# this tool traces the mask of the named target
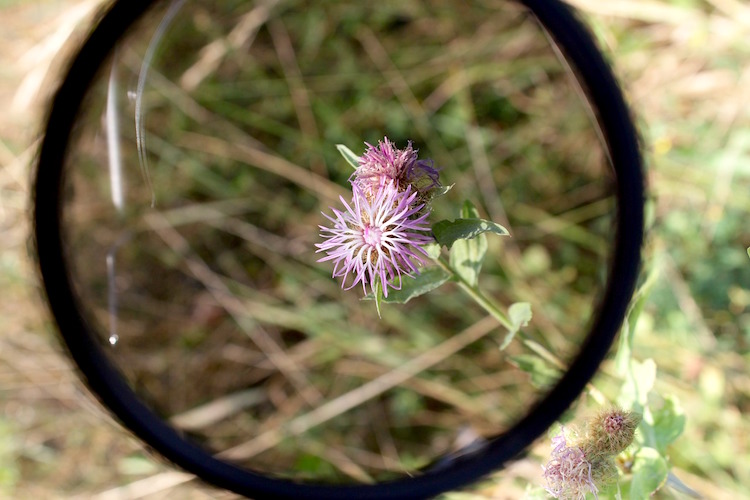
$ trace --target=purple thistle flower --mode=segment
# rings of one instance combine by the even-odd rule
[[[374,194],[382,185],[392,182],[399,191],[403,191],[409,186],[419,193],[418,200],[423,203],[427,203],[431,198],[432,193],[435,189],[440,187],[438,170],[434,168],[432,160],[418,160],[418,151],[411,146],[413,142],[409,141],[406,148],[402,150],[398,149],[386,136],[376,147],[366,142],[367,149],[364,154],[360,157],[359,166],[352,176],[352,184],[358,185],[368,195]]]
[[[421,233],[431,231],[426,222],[429,212],[423,205],[414,203],[419,194],[408,185],[404,191],[397,190],[393,183],[389,182],[379,187],[375,193],[369,196],[357,185],[353,184],[353,200],[351,206],[341,197],[345,210],[332,209],[334,216],[322,214],[332,223],[332,227],[319,226],[321,230],[320,236],[327,240],[316,245],[318,251],[327,254],[317,262],[334,261],[333,277],[343,277],[342,288],[350,289],[360,282],[366,294],[368,284],[374,294],[379,279],[385,298],[388,294],[388,286],[394,289],[400,289],[402,275],[413,276],[425,262],[426,253],[421,246],[433,241],[432,237]],[[354,279],[350,286],[344,287],[349,273]]]
[[[547,484],[546,491],[556,499],[585,500],[586,494],[590,492],[597,498],[598,489],[592,476],[592,465],[587,459],[583,450],[577,446],[568,446],[563,428],[558,436],[552,439],[553,448],[550,461],[543,468],[543,474]]]

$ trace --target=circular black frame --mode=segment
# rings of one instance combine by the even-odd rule
[[[99,21],[74,59],[52,102],[40,151],[34,187],[34,243],[47,300],[69,351],[90,388],[127,428],[154,449],[178,466],[217,486],[254,498],[359,499],[409,499],[426,498],[466,485],[499,468],[520,453],[554,423],[584,389],[608,351],[625,315],[637,280],[643,234],[644,177],[638,139],[629,112],[616,81],[587,31],[568,8],[558,0],[520,0],[535,16],[562,49],[584,85],[608,145],[616,178],[617,214],[617,236],[606,291],[588,336],[575,360],[551,392],[508,432],[493,439],[481,450],[425,470],[419,476],[370,485],[349,485],[343,486],[304,484],[265,476],[216,459],[202,448],[188,441],[151,411],[133,392],[120,374],[108,361],[78,303],[65,258],[61,231],[63,170],[69,141],[83,100],[93,79],[119,39],[157,0],[118,0]]]

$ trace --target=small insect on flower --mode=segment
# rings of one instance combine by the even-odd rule
[[[400,290],[402,275],[413,276],[418,272],[418,267],[425,264],[426,251],[421,246],[434,241],[427,233],[431,230],[426,221],[430,211],[422,205],[414,202],[419,194],[408,185],[404,191],[399,191],[391,181],[378,188],[374,195],[367,195],[357,184],[353,185],[353,199],[351,204],[340,198],[346,210],[341,211],[331,207],[333,217],[323,214],[331,223],[331,227],[319,226],[321,230],[320,236],[326,241],[316,244],[317,252],[325,252],[326,256],[317,261],[334,261],[333,277],[343,277],[342,288],[350,289],[360,282],[366,294],[368,284],[374,295],[379,282],[384,296],[388,297],[388,287]],[[351,273],[353,282],[346,287],[346,280]]]

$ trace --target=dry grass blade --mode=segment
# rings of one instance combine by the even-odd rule
[[[252,406],[259,404],[267,399],[263,391],[259,389],[250,389],[236,393],[221,397],[203,405],[173,416],[169,420],[171,424],[183,430],[192,431],[201,429],[212,425]]]
[[[220,456],[232,459],[244,459],[255,455],[277,444],[285,435],[298,435],[351,409],[395,387],[485,336],[498,327],[493,318],[487,317],[403,365],[368,382],[358,388],[329,401],[305,414],[295,418],[278,429],[271,430],[245,443],[222,452]]]
[[[339,197],[346,194],[345,188],[311,171],[290,162],[283,158],[261,150],[247,144],[236,144],[214,137],[192,133],[184,133],[179,146],[184,148],[209,154],[224,158],[231,158],[287,179],[316,194],[322,199],[335,204]]]
[[[680,24],[694,22],[700,18],[690,9],[673,5],[668,2],[664,2],[644,0],[612,0],[605,2],[600,2],[596,0],[567,0],[571,5],[590,13],[602,16],[610,16],[651,22]]]
[[[281,373],[285,375],[309,404],[313,405],[323,397],[314,386],[310,385],[303,367],[295,363],[267,332],[256,324],[251,328],[247,326],[246,308],[238,298],[231,293],[221,278],[217,275],[196,255],[191,252],[189,244],[177,231],[165,223],[164,219],[155,214],[151,214],[146,217],[147,222],[172,250],[185,257],[185,265],[192,275],[203,284],[216,301],[220,305],[228,312],[266,355]]]
[[[170,471],[136,481],[126,485],[110,489],[92,496],[87,495],[81,498],[89,498],[95,500],[120,500],[124,499],[133,500],[139,499],[165,491],[175,487],[193,479],[193,475],[181,472],[174,471]]]
[[[260,28],[268,19],[271,9],[277,4],[279,0],[272,0],[257,6],[242,16],[232,31],[224,38],[216,39],[201,50],[199,60],[186,70],[180,80],[180,85],[187,91],[194,90],[206,78],[220,66],[222,60],[230,50],[238,50],[251,43]]]

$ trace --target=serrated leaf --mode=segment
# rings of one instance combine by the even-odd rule
[[[390,289],[387,297],[382,297],[382,302],[387,303],[406,303],[410,300],[433,290],[442,285],[450,279],[450,274],[439,267],[432,267],[424,270],[413,278],[403,277],[401,283],[401,289]],[[371,293],[364,297],[364,300],[372,300],[376,297]]]
[[[630,500],[641,500],[649,497],[656,491],[664,485],[668,476],[668,465],[666,461],[657,450],[649,447],[644,447],[639,450],[635,456],[632,468],[632,478],[630,488]]]
[[[360,157],[355,154],[346,146],[342,144],[337,144],[336,147],[339,152],[350,165],[355,169],[359,168],[359,163]]]
[[[432,227],[433,235],[440,244],[446,246],[449,250],[457,241],[476,238],[484,233],[488,232],[503,236],[507,236],[510,234],[506,228],[499,224],[483,219],[475,217],[469,218],[460,218],[453,220],[442,220],[436,223]]]
[[[532,317],[531,304],[524,302],[519,302],[511,305],[508,310],[508,316],[511,323],[511,327],[505,337],[500,347],[500,350],[505,350],[512,341],[518,331],[523,327],[527,326]]]
[[[510,362],[518,368],[523,371],[530,374],[531,378],[531,382],[534,387],[541,388],[548,388],[560,378],[561,374],[559,370],[551,366],[544,360],[537,355],[529,354],[524,354],[516,356],[510,357]]]

